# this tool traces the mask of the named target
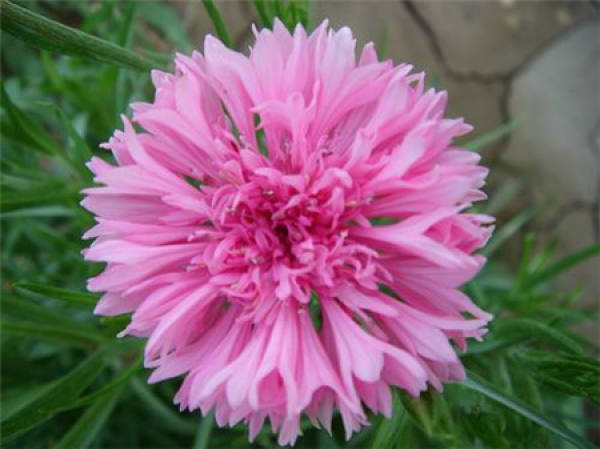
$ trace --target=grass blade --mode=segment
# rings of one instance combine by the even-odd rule
[[[534,422],[567,441],[580,448],[593,448],[594,446],[588,441],[573,432],[561,424],[548,419],[541,415],[528,405],[515,398],[510,397],[501,392],[477,375],[469,371],[468,377],[461,385],[469,389],[479,392],[488,398],[505,406],[522,416]]]

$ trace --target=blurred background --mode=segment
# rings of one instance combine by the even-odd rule
[[[311,28],[327,18],[333,27],[350,26],[361,45],[373,40],[381,57],[414,64],[416,71],[426,70],[429,85],[449,91],[449,117],[463,117],[476,128],[463,142],[480,153],[491,172],[487,189],[491,199],[477,208],[497,216],[498,228],[486,251],[491,263],[464,289],[481,306],[496,315],[484,344],[473,344],[462,358],[468,369],[490,382],[503,394],[521,399],[535,412],[563,425],[576,434],[600,443],[597,407],[600,403],[599,331],[596,316],[600,308],[600,257],[590,257],[599,252],[600,227],[600,4],[595,1],[540,1],[506,0],[458,1],[397,1],[304,1]],[[121,125],[119,118],[131,101],[148,101],[154,96],[146,69],[138,72],[29,46],[1,30],[2,115],[1,181],[2,271],[2,447],[224,447],[248,447],[247,430],[242,424],[231,430],[213,429],[212,418],[200,420],[197,414],[179,413],[171,403],[179,380],[149,386],[138,358],[143,341],[114,339],[128,318],[99,319],[91,314],[97,296],[85,293],[85,280],[103,267],[83,263],[81,235],[94,221],[79,205],[81,189],[93,183],[84,163],[93,154],[107,156],[97,148]],[[393,421],[373,417],[373,425],[345,444],[339,422],[334,423],[333,438],[306,425],[297,447],[526,447],[577,447],[558,438],[549,426],[543,429],[512,409],[460,385],[447,385],[443,396],[429,393],[416,402],[398,392]],[[175,52],[201,51],[205,34],[217,32],[201,1],[20,0],[13,3],[167,65]],[[234,47],[244,52],[253,40],[251,23],[264,23],[256,4],[275,5],[272,12],[285,11],[287,2],[251,0],[216,2]],[[275,447],[275,439],[266,428],[252,447]]]

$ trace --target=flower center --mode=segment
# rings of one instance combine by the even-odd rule
[[[325,154],[303,165],[301,172],[288,172],[275,168],[265,160],[251,160],[251,166],[247,166],[244,157],[219,174],[222,183],[205,189],[207,203],[211,205],[213,212],[209,222],[220,238],[213,240],[210,251],[203,252],[203,263],[211,272],[243,276],[244,280],[227,292],[230,298],[237,297],[244,301],[256,297],[256,290],[270,284],[278,298],[283,299],[291,296],[307,304],[312,290],[320,294],[333,287],[335,278],[355,278],[359,283],[368,282],[373,285],[374,259],[378,257],[376,252],[349,239],[349,228],[355,223],[369,223],[361,213],[364,200],[348,172],[340,168],[327,168]]]

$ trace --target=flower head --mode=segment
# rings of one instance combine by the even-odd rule
[[[463,212],[474,202],[486,196],[480,191],[488,170],[478,165],[479,155],[451,145],[454,138],[471,130],[463,121],[444,118],[447,93],[424,89],[424,73],[411,74],[412,66],[379,61],[370,43],[355,60],[355,41],[348,27],[334,33],[324,22],[309,37],[299,25],[292,35],[278,21],[272,31],[260,30],[248,57],[231,50],[210,35],[205,39],[204,54],[176,55],[174,75],[154,70],[155,102],[133,104],[133,120],[143,131],[138,133],[127,119],[105,146],[114,153],[115,166],[95,157],[88,164],[101,186],[87,189],[83,205],[97,216],[97,224],[84,237],[97,239],[85,253],[86,260],[107,262],[105,272],[89,280],[89,290],[105,292],[95,312],[107,316],[132,312],[130,325],[120,334],[146,338],[145,365],[154,369],[149,382],[185,375],[175,399],[182,409],[215,410],[218,425],[248,423],[252,440],[268,417],[282,444],[293,443],[300,433],[299,420],[305,413],[315,425],[330,429],[333,410],[339,410],[348,437],[368,422],[365,410],[391,415],[391,385],[416,396],[430,385],[441,390],[443,382],[464,379],[464,371],[451,342],[464,349],[466,337],[481,338],[491,316],[475,306],[458,288],[478,272],[485,258],[472,252],[484,245],[491,231],[490,217]]]

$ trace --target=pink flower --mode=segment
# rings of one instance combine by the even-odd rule
[[[229,49],[211,35],[205,39],[204,54],[177,55],[175,75],[154,70],[155,101],[133,105],[133,120],[145,131],[139,132],[123,117],[124,131],[117,131],[104,147],[113,151],[116,166],[95,157],[88,163],[101,187],[87,189],[83,205],[97,216],[97,223],[84,237],[97,239],[85,253],[86,260],[107,262],[105,272],[89,280],[89,290],[105,292],[95,311],[106,316],[133,312],[129,326],[120,334],[146,338],[145,365],[154,369],[150,383],[184,374],[183,383],[175,398],[181,409],[201,409],[204,415],[214,408],[219,426],[246,422],[252,441],[268,417],[282,444],[295,443],[302,413],[316,426],[330,429],[333,411],[339,410],[348,437],[368,423],[366,410],[391,415],[390,387],[397,386],[416,396],[430,385],[439,390],[444,382],[464,380],[465,373],[451,341],[464,350],[466,337],[480,339],[491,316],[475,306],[458,288],[480,270],[485,258],[472,252],[483,246],[491,233],[490,217],[463,211],[485,195],[480,191],[488,170],[478,165],[479,155],[451,145],[454,138],[471,131],[464,121],[444,118],[447,93],[424,89],[424,73],[411,74],[411,65],[379,62],[372,44],[367,44],[356,62],[355,41],[348,27],[334,33],[325,22],[309,36],[298,26],[292,36],[281,23],[257,33],[249,58]]]

